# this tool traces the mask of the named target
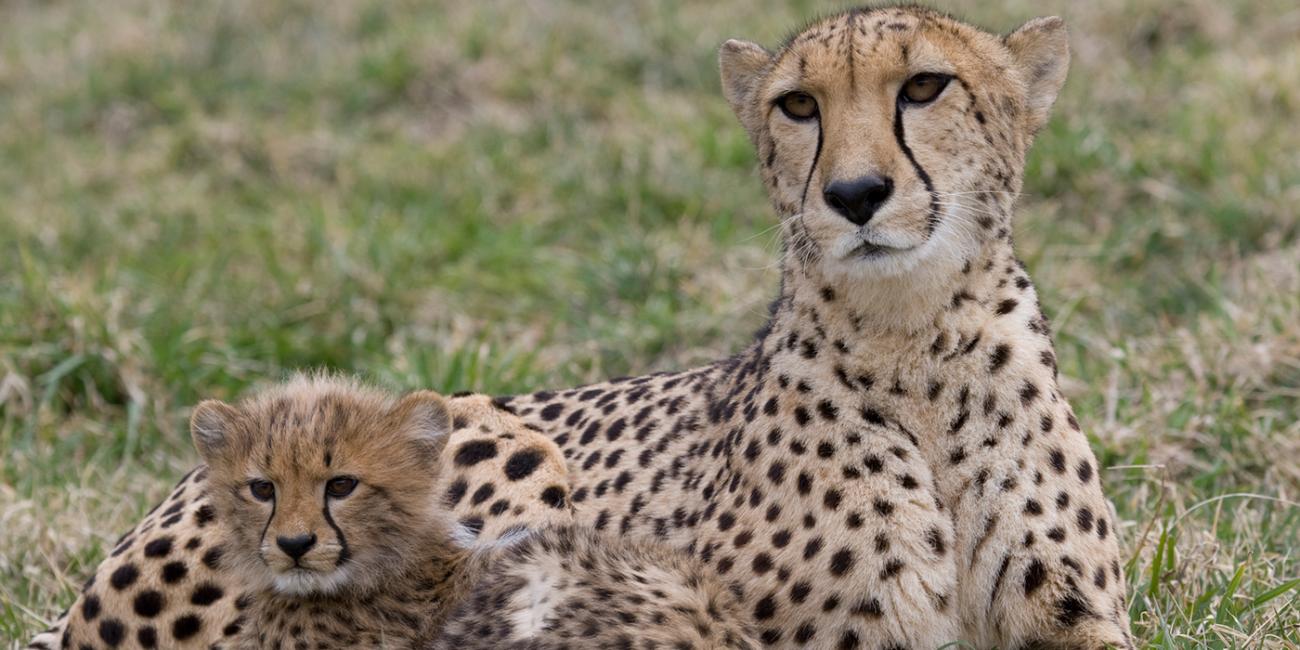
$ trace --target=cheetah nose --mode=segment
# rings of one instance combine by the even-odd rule
[[[317,540],[316,534],[313,533],[309,534],[304,534],[293,537],[277,536],[276,541],[278,547],[287,555],[295,560],[300,558],[313,547]]]
[[[892,194],[893,186],[892,178],[885,176],[869,175],[850,180],[834,181],[826,186],[823,196],[826,204],[854,224],[860,226],[867,223]]]

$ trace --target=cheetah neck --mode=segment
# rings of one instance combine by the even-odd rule
[[[814,407],[823,403],[878,412],[916,434],[921,451],[938,466],[951,456],[950,440],[934,432],[957,432],[976,443],[1005,440],[1005,416],[1020,411],[1031,393],[1057,421],[1074,421],[1057,387],[1055,355],[1047,322],[1041,313],[1033,286],[1008,241],[999,239],[951,273],[944,284],[932,281],[928,294],[910,298],[878,289],[833,283],[808,275],[787,275],[772,320],[754,349],[757,357],[816,419]],[[904,328],[883,326],[891,311],[906,311],[918,326]],[[964,479],[959,473],[947,473],[939,491],[954,496]]]
[[[1037,313],[1037,300],[1031,284],[1008,239],[987,241],[975,255],[965,259],[936,259],[923,270],[904,277],[867,278],[829,277],[815,268],[788,259],[783,269],[782,292],[769,327],[773,338],[805,337],[841,352],[845,366],[862,371],[884,370],[901,360],[913,358],[933,348],[941,349],[969,340],[991,324],[1001,330],[1016,329],[1014,323],[999,323],[999,311],[1007,309],[1007,300],[1026,303]],[[1023,322],[1020,327],[1032,335],[1035,325]]]

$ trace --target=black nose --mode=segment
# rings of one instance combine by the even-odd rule
[[[296,560],[300,558],[308,551],[312,548],[317,540],[315,533],[299,535],[294,537],[277,536],[276,541],[278,547],[285,553],[292,558]]]
[[[824,200],[833,209],[851,222],[860,226],[866,224],[874,215],[879,208],[892,195],[893,183],[892,178],[875,175],[868,175],[857,179],[836,181],[829,184],[824,191]]]

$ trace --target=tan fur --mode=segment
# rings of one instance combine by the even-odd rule
[[[1067,57],[1063,24],[1054,19],[1034,21],[1004,39],[930,11],[913,7],[849,11],[814,23],[775,52],[737,41],[723,46],[723,91],[756,145],[763,180],[780,216],[786,241],[781,290],[770,321],[753,344],[734,357],[695,369],[516,397],[502,403],[556,441],[569,465],[578,521],[625,538],[656,540],[686,550],[732,583],[762,642],[773,647],[931,648],[960,639],[984,649],[1131,647],[1113,513],[1101,493],[1099,466],[1057,384],[1053,344],[1034,289],[1012,249],[1011,216],[1028,148],[1064,78]],[[826,184],[866,174],[889,174],[895,191],[870,221],[858,228],[830,209],[821,196]],[[911,74],[939,71],[954,77],[932,104],[899,108],[897,94]],[[782,92],[810,92],[822,111],[816,123],[791,122],[772,103]],[[854,252],[864,241],[891,247],[867,256]]]

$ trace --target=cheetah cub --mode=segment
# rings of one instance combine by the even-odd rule
[[[745,618],[734,595],[700,563],[664,546],[628,543],[571,526],[571,511],[544,497],[535,504],[542,515],[529,516],[527,503],[495,507],[514,525],[481,542],[492,523],[472,514],[457,518],[471,469],[487,460],[488,448],[528,433],[513,416],[476,397],[449,400],[427,390],[396,398],[350,381],[324,377],[300,377],[235,405],[206,400],[194,410],[191,429],[195,444],[208,466],[209,494],[227,536],[225,562],[247,593],[236,606],[244,611],[227,629],[226,647],[242,650],[278,648],[489,648],[500,642],[520,642],[532,647],[607,648],[637,640],[675,647],[744,649],[758,647],[741,625]],[[502,478],[522,484],[534,473],[563,478],[563,466],[543,449],[513,453]],[[468,498],[480,504],[492,498],[486,481]],[[448,615],[459,602],[454,618],[443,627]]]
[[[421,391],[397,398],[346,380],[322,377],[300,377],[234,405],[205,400],[193,413],[191,426],[194,443],[209,467],[209,494],[227,533],[225,560],[239,583],[249,590],[227,648],[419,648],[430,640],[459,592],[467,587],[459,570],[468,553],[449,539],[455,525],[435,494],[442,456],[452,425],[446,400],[434,392]]]

